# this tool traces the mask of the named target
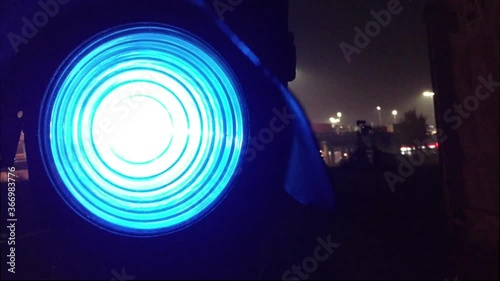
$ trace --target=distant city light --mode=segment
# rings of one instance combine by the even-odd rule
[[[425,91],[423,94],[423,96],[428,97],[433,97],[434,95],[434,93],[429,91]]]
[[[378,106],[376,108],[378,112],[379,124],[379,126],[382,126],[382,119],[381,108],[382,107]]]
[[[330,120],[330,123],[335,124],[339,123],[340,121],[341,120],[333,117],[332,117],[328,120]]]
[[[340,112],[338,112],[337,115],[338,118],[341,118],[342,117],[342,113]]]
[[[397,121],[397,114],[398,114],[397,110],[393,110],[392,113],[392,114],[394,118],[394,123],[398,122]]]

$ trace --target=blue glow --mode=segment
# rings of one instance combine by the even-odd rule
[[[182,30],[165,25],[138,24],[121,27],[101,33],[71,54],[54,77],[45,97],[42,110],[40,143],[46,169],[61,196],[81,216],[111,231],[133,235],[156,235],[176,230],[207,214],[225,195],[240,163],[245,133],[244,109],[240,87],[223,58],[201,40]]]

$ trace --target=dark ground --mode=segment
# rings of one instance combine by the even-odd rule
[[[337,185],[338,212],[333,219],[337,229],[342,230],[344,252],[341,252],[329,273],[325,272],[317,278],[326,278],[328,274],[336,279],[429,279],[436,280],[453,279],[459,274],[452,269],[448,253],[449,245],[440,181],[440,171],[437,165],[418,167],[413,175],[403,183],[397,185],[394,194],[389,188],[383,175],[386,170],[360,170],[344,168],[333,169],[334,181]]]
[[[403,183],[398,185],[394,194],[389,188],[382,173],[387,169],[359,168],[335,168],[331,170],[335,187],[337,208],[334,213],[321,219],[329,232],[317,233],[316,237],[325,237],[330,233],[333,241],[342,244],[325,262],[319,263],[318,269],[308,279],[402,279],[463,280],[450,258],[450,240],[447,234],[440,178],[440,170],[436,164],[419,166],[413,175]],[[18,242],[26,245],[32,243],[44,243],[51,234],[51,230],[31,219],[29,225],[22,224],[22,220],[34,216],[27,207],[34,202],[27,183],[17,183],[17,207],[19,221],[16,233]],[[35,273],[31,270],[39,271],[41,278],[50,279],[57,275],[57,267],[32,269],[28,272],[18,272],[26,269],[19,268],[15,276],[6,272],[5,256],[6,250],[5,235],[2,235],[2,279],[19,279]],[[279,279],[282,276],[270,272],[284,272],[280,269],[267,269],[270,273],[261,275]],[[304,253],[312,253],[317,242],[311,240],[311,244],[303,247]],[[4,207],[2,207],[2,226],[6,220]],[[110,273],[98,279],[109,279],[113,277]],[[2,206],[5,206],[5,194],[2,193]],[[1,233],[6,233],[4,225]],[[42,253],[38,258],[45,259]],[[17,253],[21,256],[29,253]],[[6,185],[2,184],[3,193]],[[295,262],[300,265],[301,260]]]

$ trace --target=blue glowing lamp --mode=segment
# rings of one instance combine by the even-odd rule
[[[241,157],[246,131],[241,89],[231,70],[219,54],[204,42],[184,30],[165,25],[142,23],[117,27],[99,34],[82,45],[68,57],[53,78],[44,99],[40,127],[49,138],[39,138],[45,168],[58,192],[79,215],[97,225],[113,232],[136,236],[150,236],[168,233],[186,226],[211,211],[226,194],[241,162]]]

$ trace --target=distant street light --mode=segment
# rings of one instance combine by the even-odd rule
[[[434,93],[429,91],[425,91],[423,94],[423,96],[428,97],[433,97],[434,95]]]
[[[342,113],[340,112],[338,112],[337,115],[338,118],[341,118],[342,117]]]
[[[379,125],[382,126],[382,121],[381,112],[381,108],[380,106],[376,106],[378,107],[376,108],[378,112],[379,118]]]
[[[394,123],[398,122],[397,121],[397,114],[398,114],[397,110],[393,110],[392,113],[392,114],[394,117]]]
[[[424,97],[433,97],[434,95],[434,93],[429,91],[425,91],[423,94]],[[435,122],[434,106],[434,104],[433,99],[432,101],[432,117],[434,124]]]
[[[333,117],[332,116],[329,120],[332,126],[332,128],[335,128],[336,126],[340,121],[341,120]]]

